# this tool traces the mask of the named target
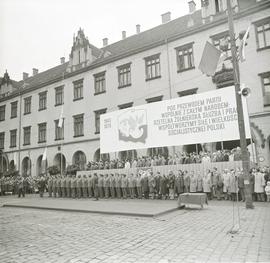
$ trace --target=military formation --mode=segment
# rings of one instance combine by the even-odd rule
[[[244,189],[244,177],[243,172],[239,169],[225,169],[219,172],[216,167],[211,170],[208,170],[202,175],[193,171],[171,171],[166,175],[159,172],[153,173],[153,170],[139,170],[136,174],[114,173],[102,174],[92,173],[88,175],[84,174],[63,176],[57,175],[49,176],[47,180],[47,185],[49,197],[76,198],[94,198],[97,200],[100,198],[116,198],[160,199],[176,199],[180,194],[188,192],[195,193],[206,193],[209,199],[215,198],[219,200],[223,199],[228,200],[245,200]],[[258,169],[253,168],[249,175],[253,200],[262,201],[266,201],[265,187],[270,178],[269,172],[266,168]]]
[[[10,178],[0,177],[0,192],[2,196],[8,193],[18,194],[18,197],[24,197],[26,193],[31,193],[38,192],[41,198],[46,191],[50,197],[59,198],[93,198],[96,200],[106,198],[121,198],[125,199],[129,198],[148,199],[174,199],[183,193],[207,193],[208,199],[227,200],[245,200],[244,187],[244,183],[245,179],[243,173],[240,169],[225,169],[219,172],[216,167],[211,170],[206,170],[203,174],[193,171],[169,171],[167,174],[158,172],[154,173],[151,169],[139,170],[136,174],[114,173],[110,171],[106,174],[99,174],[92,172],[87,174],[82,172],[76,175],[41,175],[35,178],[19,176]],[[266,201],[268,193],[267,189],[267,185],[270,180],[270,170],[268,166],[263,168],[253,168],[250,172],[249,176],[252,195],[254,201]]]

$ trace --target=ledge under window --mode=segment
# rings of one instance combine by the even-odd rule
[[[55,138],[55,141],[64,140],[64,138]]]
[[[73,137],[75,138],[84,136],[84,134],[79,134],[81,135],[74,135]]]
[[[127,84],[119,86],[118,85],[118,89],[120,89],[131,86],[131,83]]]
[[[84,97],[80,97],[78,98],[74,98],[73,101],[76,101],[84,99],[82,98]]]
[[[38,111],[42,111],[48,109],[46,108],[47,107],[38,109]]]
[[[59,104],[61,103],[53,105],[56,107],[59,106],[64,105],[64,103]]]
[[[191,67],[183,69],[178,69],[177,72],[178,73],[184,72],[190,70],[195,69],[195,66]]]
[[[11,144],[10,147],[11,148],[15,148],[16,146],[17,145],[12,146]]]
[[[31,144],[29,143],[25,143],[27,144],[23,144],[23,146],[27,146]]]
[[[270,49],[270,46],[265,46],[267,47],[257,48],[257,51],[261,51],[265,50]]]
[[[106,91],[106,90],[103,91],[95,93],[94,92],[94,96],[102,94],[107,92]]]
[[[38,141],[38,143],[46,143],[46,140],[42,141]]]
[[[100,131],[96,131],[95,134],[100,134]]]
[[[32,114],[31,113],[31,112],[25,112],[24,115]]]
[[[144,81],[149,81],[161,78],[161,75],[151,78],[144,79],[146,80]]]
[[[16,116],[11,116],[10,119],[12,119],[17,118],[17,114]]]

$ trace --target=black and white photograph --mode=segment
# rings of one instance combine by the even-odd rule
[[[137,263],[270,262],[270,0],[113,0],[0,0],[0,263]]]

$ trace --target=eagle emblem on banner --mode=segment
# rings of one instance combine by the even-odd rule
[[[129,142],[133,142],[137,143],[138,142],[145,143],[147,136],[147,114],[145,109],[140,109],[136,110],[132,109],[134,110],[128,110],[126,111],[122,114],[118,116],[118,126],[119,140],[122,141]]]

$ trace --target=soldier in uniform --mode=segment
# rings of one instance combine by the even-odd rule
[[[138,173],[136,179],[136,187],[139,200],[140,199],[142,199],[142,180],[141,175],[142,174]]]
[[[61,177],[59,173],[57,176],[57,189],[59,199],[61,196],[62,198],[61,185]]]
[[[44,191],[45,191],[46,183],[45,179],[43,175],[44,174],[42,174],[39,179],[38,184],[38,186],[40,197],[43,197]]]
[[[82,197],[82,180],[81,175],[78,175],[77,178],[77,197],[80,198]]]
[[[61,184],[60,182],[61,186],[61,193],[62,197],[66,197],[66,180],[65,176],[62,176],[61,179]]]
[[[25,187],[24,178],[20,175],[19,175],[17,183],[18,185],[18,199],[19,197],[20,199],[21,195],[23,196],[21,197],[25,197]]]
[[[143,174],[142,181],[142,191],[145,199],[149,199],[149,193],[148,180],[148,176],[146,172]]]
[[[105,194],[105,198],[108,199],[109,197],[110,182],[110,177],[109,179],[108,174],[105,174],[104,183]]]
[[[56,199],[57,195],[57,178],[55,174],[53,177],[52,184],[53,195]]]
[[[127,180],[127,186],[129,195],[132,200],[134,197],[134,192],[132,188],[133,188],[132,179],[133,181],[133,174],[129,174],[131,175],[128,175]]]
[[[49,175],[48,182],[48,191],[49,197],[52,197],[53,185],[53,176],[51,175]]]
[[[99,197],[102,198],[104,197],[104,191],[103,187],[104,185],[104,181],[103,174],[100,174],[98,180],[98,187]]]
[[[85,174],[84,175],[82,180],[82,184],[83,196],[85,198],[87,198],[87,194],[88,184],[88,180]]]
[[[99,179],[96,173],[95,173],[93,177],[93,181],[92,181],[94,192],[95,200],[98,200],[99,198],[98,199],[99,195],[99,190],[98,183]]]
[[[123,198],[126,199],[127,197],[127,190],[128,182],[126,176],[126,174],[122,174],[121,183],[121,187],[123,195]]]
[[[94,176],[92,178],[92,176],[90,173],[89,176],[87,180],[88,182],[88,194],[90,198],[94,196],[93,186]]]
[[[71,178],[71,194],[72,198],[76,198],[76,191],[77,183],[75,175],[74,174]]]
[[[115,185],[115,179],[114,174],[111,174],[110,177],[110,188],[111,198],[115,198],[115,187],[116,183]]]
[[[121,198],[121,176],[117,173],[116,172],[115,184],[116,188],[117,198]]]
[[[71,176],[70,175],[66,175],[66,197],[70,198],[71,196]]]

